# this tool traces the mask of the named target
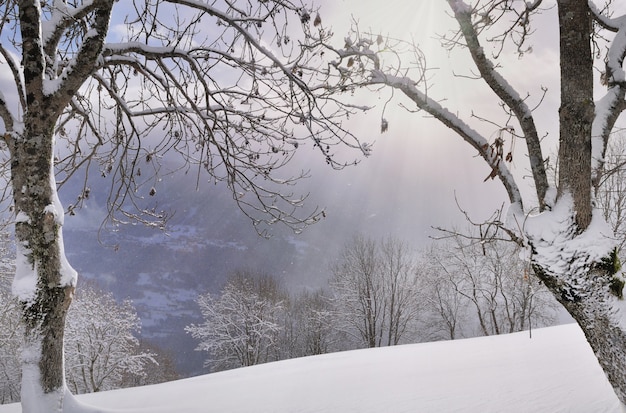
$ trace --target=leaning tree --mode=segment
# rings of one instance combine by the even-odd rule
[[[297,229],[318,219],[323,211],[299,209],[305,197],[294,195],[288,187],[307,172],[284,168],[298,147],[306,145],[318,152],[334,168],[344,165],[332,154],[334,145],[351,145],[365,153],[368,147],[360,145],[340,123],[353,108],[339,105],[328,88],[311,86],[323,81],[319,66],[319,44],[329,36],[316,10],[295,0],[221,1],[200,2],[192,0],[7,0],[0,3],[0,64],[2,68],[0,114],[4,128],[2,145],[16,223],[17,268],[12,290],[19,299],[26,328],[22,367],[22,404],[24,413],[62,411],[75,404],[65,387],[63,372],[63,329],[78,275],[64,255],[62,231],[64,213],[73,213],[90,194],[89,183],[94,175],[105,177],[111,182],[107,204],[112,220],[136,219],[155,226],[167,217],[145,200],[156,193],[159,176],[177,169],[199,181],[223,182],[232,192],[234,200],[263,233],[265,224],[281,221]],[[75,204],[64,209],[58,199],[56,179],[62,182],[78,177],[82,185]]]
[[[626,404],[626,325],[619,310],[624,282],[620,275],[614,234],[595,205],[595,199],[603,174],[606,149],[619,116],[625,108],[626,77],[624,67],[626,52],[626,15],[614,16],[610,9],[611,2],[601,6],[592,0],[523,1],[505,0],[447,0],[448,12],[456,21],[457,30],[451,35],[442,36],[443,47],[463,50],[471,60],[467,76],[480,80],[492,98],[502,103],[503,117],[482,117],[472,111],[472,119],[465,118],[446,106],[459,102],[449,102],[444,105],[428,86],[433,73],[426,65],[426,57],[417,45],[355,30],[341,48],[329,47],[335,54],[334,66],[344,88],[373,87],[388,87],[400,92],[416,106],[409,110],[421,111],[451,129],[480,155],[489,168],[489,178],[498,180],[503,184],[511,204],[506,222],[494,221],[481,226],[486,237],[493,237],[495,228],[512,240],[528,248],[530,263],[535,273],[579,324],[621,402]],[[550,184],[544,134],[536,125],[537,112],[547,115],[545,106],[531,107],[528,96],[514,87],[513,79],[507,79],[500,64],[509,46],[520,56],[531,50],[530,43],[539,16],[547,20],[547,10],[552,10],[552,24],[558,25],[560,72],[560,108],[551,115],[558,124],[558,177],[554,185]],[[511,167],[513,156],[505,139],[525,141],[526,153],[515,162],[525,162],[533,183],[532,195],[525,196]],[[476,119],[484,121],[478,129]],[[382,130],[389,126],[383,119]],[[530,68],[527,81],[533,78]],[[487,44],[493,52],[486,52]]]

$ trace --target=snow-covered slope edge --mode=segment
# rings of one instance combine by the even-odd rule
[[[528,332],[489,337],[346,352],[279,362],[192,378],[164,384],[81,396],[83,403],[135,412],[168,413],[314,413],[336,413],[464,412],[477,413],[500,412],[601,413],[623,412],[581,331],[575,324],[535,330],[530,338]],[[0,406],[0,413],[20,412],[19,405]]]

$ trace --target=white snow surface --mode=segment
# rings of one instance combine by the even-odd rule
[[[12,285],[12,291],[13,295],[23,302],[31,302],[35,297],[37,282],[36,270],[29,261],[28,257],[31,252],[28,248],[21,243],[17,242],[16,245],[16,258],[15,262],[16,270]]]
[[[529,218],[526,223],[526,233],[536,250],[535,260],[545,269],[553,274],[559,275],[566,274],[570,277],[580,277],[580,283],[584,282],[586,273],[591,265],[608,256],[615,247],[616,243],[612,230],[604,218],[602,212],[597,209],[593,211],[591,223],[585,231],[578,235],[572,235],[574,215],[573,199],[569,193],[564,193],[551,211],[546,211]]]
[[[386,413],[426,413],[449,412],[480,413],[500,412],[601,413],[625,412],[614,394],[582,332],[575,323],[556,327],[534,330],[531,338],[528,332],[488,337],[344,352],[271,363],[156,385],[78,396],[80,402],[99,407],[102,411],[168,413]],[[21,411],[19,404],[0,406],[0,413],[16,413]],[[66,404],[67,413],[79,413],[75,403]]]

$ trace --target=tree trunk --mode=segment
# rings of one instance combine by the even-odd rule
[[[591,46],[592,23],[587,0],[559,0],[558,5],[560,32],[560,45],[561,105],[559,111],[559,195],[569,191],[573,197],[576,214],[576,223],[581,231],[587,228],[592,217],[591,150],[591,133],[595,110],[593,95],[593,60]]]
[[[559,301],[579,324],[620,401],[626,405],[626,333],[620,324],[611,302],[616,299],[611,294],[615,265],[610,259],[612,244],[603,239],[600,233],[591,236],[599,245],[606,246],[605,256],[599,256],[598,252],[588,247],[589,243],[577,244],[578,235],[584,236],[592,221],[592,211],[591,130],[595,112],[593,97],[593,60],[591,46],[592,23],[587,0],[558,0],[558,11],[560,32],[561,91],[559,151],[559,201],[570,208],[566,219],[558,212],[554,223],[561,226],[560,232],[551,239],[546,239],[538,232],[529,237],[532,246],[536,272]]]
[[[16,221],[15,227],[17,248],[16,273],[13,290],[22,304],[22,315],[25,326],[25,340],[23,352],[23,370],[21,399],[24,413],[37,413],[63,411],[63,404],[66,391],[64,372],[63,340],[66,314],[71,302],[77,274],[67,262],[64,253],[62,236],[63,210],[58,199],[53,173],[53,123],[44,121],[43,116],[30,115],[25,120],[26,128],[21,138],[12,144],[13,148],[11,171]]]

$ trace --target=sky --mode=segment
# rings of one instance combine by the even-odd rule
[[[313,158],[305,160],[311,165],[313,180],[311,200],[327,207],[329,224],[322,222],[306,230],[320,235],[337,226],[333,219],[344,214],[341,206],[358,205],[350,214],[360,214],[361,231],[378,236],[393,234],[414,244],[422,245],[429,242],[429,236],[436,235],[431,226],[466,226],[465,219],[459,208],[467,210],[475,221],[485,220],[497,209],[507,204],[506,193],[498,180],[485,180],[491,170],[471,147],[439,122],[420,113],[411,113],[400,106],[414,107],[397,93],[383,108],[392,95],[389,89],[359,95],[359,104],[376,105],[366,115],[353,117],[350,130],[362,140],[374,143],[372,155],[353,168],[348,168],[338,173],[331,173],[320,167],[321,161]],[[414,40],[425,53],[428,66],[433,69],[429,72],[430,95],[454,112],[471,121],[472,112],[481,117],[502,116],[499,101],[481,82],[454,75],[471,75],[471,63],[462,49],[449,52],[442,48],[436,36],[444,34],[455,27],[455,21],[448,15],[447,4],[442,1],[392,1],[390,6],[383,6],[377,1],[340,0],[332,2],[322,2],[320,13],[325,24],[331,25],[339,48],[348,33],[351,19],[357,22],[360,30]],[[548,134],[547,142],[556,136],[556,116],[558,105],[558,87],[554,84],[558,74],[557,53],[542,39],[553,37],[554,28],[546,23],[536,34],[543,40],[521,61],[516,54],[504,55],[502,72],[512,78],[521,95],[530,94],[529,103],[539,102],[543,86],[549,86],[549,91],[541,106],[543,110],[536,113],[540,134]],[[528,174],[524,141],[517,139],[513,142],[514,154],[513,170],[526,194],[533,193]],[[497,134],[497,127],[474,120],[473,125],[493,141]],[[381,135],[379,131],[382,116],[389,122],[389,131]],[[543,18],[548,22],[553,16],[548,12]],[[549,156],[554,149],[549,148],[545,154]],[[324,185],[316,184],[320,179]]]
[[[336,250],[358,232],[373,238],[395,236],[418,248],[430,242],[429,237],[438,234],[431,227],[466,226],[465,219],[459,208],[467,210],[475,221],[486,220],[497,209],[506,204],[506,193],[498,180],[484,181],[491,170],[468,145],[435,120],[424,117],[422,113],[410,113],[399,105],[410,107],[411,103],[397,95],[383,108],[392,95],[389,89],[358,94],[355,104],[375,106],[366,114],[352,117],[348,124],[350,129],[361,141],[373,143],[373,154],[358,165],[337,172],[328,167],[318,152],[306,147],[300,149],[293,165],[297,170],[310,169],[311,178],[299,183],[296,189],[299,193],[309,193],[308,205],[324,207],[327,218],[308,228],[294,240],[320,249],[327,248],[330,256],[337,256]],[[415,2],[394,0],[386,7],[373,0],[320,1],[320,14],[325,25],[332,27],[336,44],[341,47],[353,21],[357,21],[361,29],[394,37],[413,38],[423,49],[433,70],[429,81],[433,92],[441,96],[442,102],[454,110],[470,116],[472,108],[484,115],[499,109],[490,94],[482,91],[480,82],[455,77],[450,74],[456,68],[466,69],[468,62],[461,51],[450,54],[442,49],[435,35],[444,33],[456,23],[448,14],[445,2],[437,0]],[[293,271],[305,273],[300,279],[323,279],[310,273],[310,262]],[[515,154],[519,158],[520,174],[525,174],[525,164],[522,150]],[[381,135],[380,124],[382,116],[389,122],[389,131]],[[327,265],[316,265],[320,272],[328,273]],[[523,148],[523,142],[517,142],[517,148]],[[543,56],[529,55],[532,60]],[[488,136],[495,132],[487,129]],[[515,60],[514,71],[519,66]],[[74,201],[66,198],[65,203]]]
[[[464,219],[457,206],[457,202],[478,221],[485,219],[506,202],[506,195],[498,181],[482,181],[491,171],[469,146],[435,120],[426,118],[421,113],[408,113],[400,104],[411,107],[410,103],[398,96],[388,102],[383,114],[383,107],[391,96],[391,90],[360,94],[358,104],[375,105],[366,115],[353,117],[349,129],[363,141],[373,143],[373,156],[363,160],[359,166],[339,172],[329,171],[320,155],[312,151],[298,155],[298,168],[311,169],[312,179],[301,186],[303,192],[311,192],[310,203],[326,208],[329,223],[319,223],[316,232],[328,233],[346,213],[352,205],[358,205],[358,211],[348,211],[351,215],[357,214],[361,225],[356,230],[377,236],[393,234],[417,244],[424,244],[432,233],[431,226],[463,225]],[[334,40],[340,47],[353,22],[358,22],[359,29],[414,41],[425,51],[429,67],[433,68],[429,81],[432,93],[445,106],[469,119],[472,112],[487,117],[494,113],[501,113],[497,101],[479,82],[453,76],[452,72],[468,76],[469,61],[461,49],[450,54],[442,48],[436,37],[455,27],[455,21],[450,17],[446,2],[439,0],[393,0],[383,4],[376,0],[319,0],[320,14],[325,25],[331,27],[335,34]],[[557,66],[554,48],[543,41],[521,62],[514,56],[507,57],[504,70],[512,75],[522,94],[528,91],[534,100],[538,100],[541,86],[554,84]],[[515,143],[516,172],[521,178],[527,174],[523,141]],[[539,114],[540,130],[554,137],[555,119]],[[547,113],[554,114],[557,100],[551,92],[543,104]],[[478,124],[490,138],[495,138],[496,130],[490,125]],[[382,116],[390,123],[386,134],[379,133]],[[113,19],[114,23],[122,20],[118,12]],[[532,76],[528,75],[528,67],[533,67]],[[120,1],[119,10],[124,11]]]
[[[328,249],[328,256],[337,256],[337,250],[357,232],[376,239],[394,235],[417,249],[431,242],[430,237],[440,234],[431,227],[465,228],[467,223],[461,209],[468,212],[473,221],[478,222],[488,219],[497,209],[507,205],[506,193],[498,180],[485,180],[491,170],[471,147],[439,122],[420,113],[411,113],[401,106],[412,107],[410,102],[387,89],[358,94],[355,104],[375,106],[368,113],[351,117],[348,128],[362,141],[374,144],[372,155],[356,166],[337,171],[328,167],[318,152],[305,147],[300,149],[293,163],[296,169],[310,170],[311,178],[299,183],[296,189],[299,193],[309,193],[308,205],[325,208],[327,218],[308,228],[293,240],[320,249]],[[497,100],[484,86],[482,82],[455,75],[470,75],[471,63],[463,50],[446,51],[436,37],[452,30],[456,23],[449,15],[447,3],[440,0],[408,1],[393,0],[384,5],[374,0],[319,1],[322,21],[333,30],[336,47],[342,46],[353,22],[357,22],[360,30],[401,38],[411,38],[424,50],[429,68],[429,93],[445,106],[468,120],[474,112],[483,118],[502,113]],[[539,102],[542,86],[551,86],[542,104],[542,111],[537,113],[540,132],[548,134],[548,139],[554,139],[558,98],[554,80],[558,74],[556,49],[542,39],[555,38],[549,19],[555,17],[548,12],[536,35],[543,40],[522,61],[514,54],[505,56],[502,71],[513,79],[521,94],[531,93],[530,102]],[[514,143],[514,173],[520,178],[521,186],[528,193],[532,193],[523,142],[518,139]],[[311,274],[311,269],[328,274],[328,265],[306,262],[292,270],[301,281],[325,279],[322,275]],[[497,136],[497,127],[476,121],[472,124],[492,140]],[[379,133],[382,116],[389,122],[389,130],[383,134]]]

